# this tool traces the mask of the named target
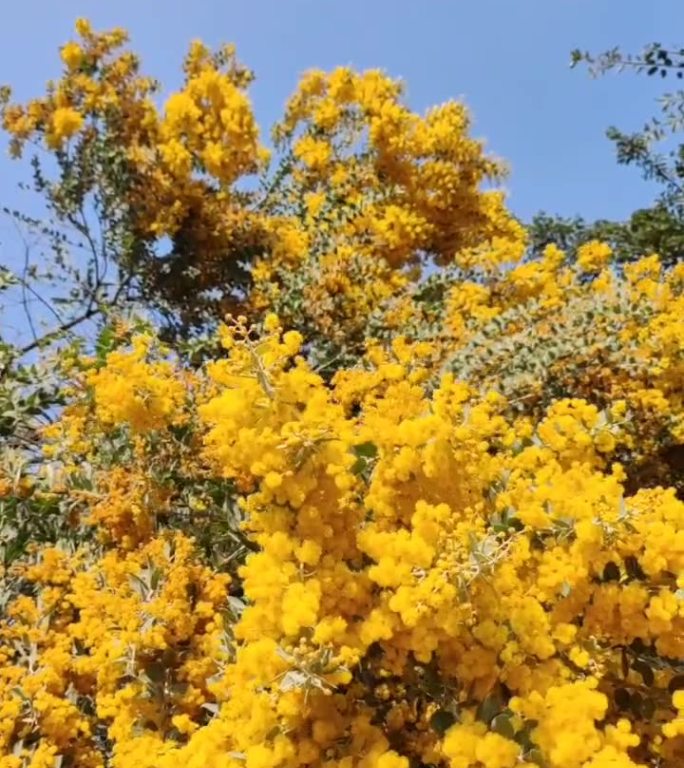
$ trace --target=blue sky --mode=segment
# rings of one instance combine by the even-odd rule
[[[351,64],[359,68],[380,67],[406,80],[410,105],[419,110],[449,98],[463,98],[473,111],[475,134],[486,139],[491,150],[508,161],[513,171],[507,185],[513,210],[526,219],[540,209],[567,214],[579,213],[588,217],[623,217],[652,198],[652,191],[634,170],[618,167],[603,132],[610,123],[636,130],[654,110],[661,83],[625,75],[593,80],[583,71],[568,69],[569,51],[576,47],[598,51],[617,44],[636,49],[646,42],[684,43],[684,4],[679,0],[357,0],[166,0],[162,3],[142,0],[18,0],[4,16],[0,32],[0,82],[10,82],[21,99],[39,94],[46,79],[59,73],[58,46],[70,37],[74,19],[83,14],[98,27],[121,25],[130,30],[133,46],[142,56],[145,69],[171,88],[179,83],[179,65],[190,38],[198,37],[210,44],[235,41],[241,58],[255,70],[258,78],[251,95],[262,126],[269,126],[278,116],[300,73],[308,68]],[[26,172],[4,157],[0,159],[0,205],[17,203],[16,183]]]

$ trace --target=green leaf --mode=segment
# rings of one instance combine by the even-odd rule
[[[630,708],[634,715],[640,719],[643,715],[643,708],[644,698],[638,693],[636,692],[632,694],[630,704]]]
[[[500,712],[502,707],[501,699],[495,694],[491,694],[482,701],[478,707],[476,716],[478,720],[489,725]]]
[[[105,326],[99,334],[95,346],[96,358],[99,363],[104,364],[107,356],[114,348],[116,339],[114,331],[111,326]]]
[[[430,725],[435,732],[442,736],[457,722],[456,716],[448,710],[440,709],[433,714],[430,719]]]
[[[631,666],[642,678],[645,685],[650,687],[654,685],[655,679],[654,673],[649,664],[642,660],[638,660]]]
[[[353,474],[358,475],[362,474],[367,467],[367,463],[365,459],[360,458],[352,465],[351,470]]]
[[[538,722],[534,720],[530,720],[526,722],[524,729],[519,731],[515,734],[514,739],[521,747],[524,753],[527,753],[531,750],[535,749],[535,745],[531,738],[531,731],[538,726]]]
[[[163,664],[156,662],[152,662],[146,666],[145,672],[151,681],[156,684],[159,684],[165,681],[166,677],[166,669]]]
[[[509,714],[502,713],[493,718],[490,725],[491,730],[508,739],[513,740],[515,736],[515,731]]]
[[[539,748],[533,748],[526,753],[525,758],[528,762],[534,763],[542,768],[546,767],[546,762],[544,758],[543,754]]]
[[[369,459],[375,458],[377,456],[378,452],[377,446],[371,442],[365,442],[354,447],[354,451],[357,456]]]

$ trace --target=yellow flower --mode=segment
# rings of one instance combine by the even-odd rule
[[[612,249],[605,244],[595,240],[584,244],[579,247],[577,253],[577,263],[581,271],[589,273],[599,272],[609,261],[612,256]]]
[[[329,163],[331,156],[331,146],[326,142],[308,135],[300,139],[294,147],[294,151],[295,157],[303,161],[305,165],[314,170],[323,170]]]
[[[86,38],[92,34],[92,28],[90,23],[87,19],[83,18],[78,18],[75,23],[75,27],[77,32],[82,38]]]
[[[84,121],[83,115],[76,110],[70,107],[63,107],[56,109],[52,117],[52,130],[51,137],[56,146],[61,147],[65,141],[69,139],[81,129]]]
[[[69,69],[75,69],[79,67],[83,60],[84,53],[83,50],[79,44],[72,41],[63,46],[60,53],[62,60]]]

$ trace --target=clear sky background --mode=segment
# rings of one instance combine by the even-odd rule
[[[595,217],[620,218],[653,199],[653,190],[639,178],[638,171],[617,166],[604,130],[612,123],[624,129],[638,129],[656,110],[655,99],[664,87],[657,81],[625,75],[592,80],[584,70],[569,70],[569,54],[573,47],[599,51],[617,44],[634,50],[651,41],[684,44],[684,2],[680,0],[353,0],[108,0],[4,0],[0,38],[0,82],[10,82],[21,100],[41,93],[45,80],[59,73],[58,47],[71,36],[74,19],[86,15],[97,28],[120,25],[129,29],[134,49],[142,55],[144,69],[172,89],[180,83],[180,63],[190,39],[198,37],[210,44],[235,41],[240,57],[258,74],[252,93],[256,114],[265,129],[277,119],[301,72],[311,67],[330,68],[343,63],[360,68],[379,67],[407,81],[409,105],[418,110],[450,98],[463,98],[473,111],[475,135],[485,138],[490,149],[508,161],[513,171],[508,183],[512,210],[527,219],[538,210]],[[28,168],[2,157],[0,161],[0,204],[17,205],[16,181],[27,178]]]

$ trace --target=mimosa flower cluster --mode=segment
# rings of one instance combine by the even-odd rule
[[[190,47],[184,86],[160,109],[152,100],[153,84],[138,75],[136,59],[118,51],[124,32],[97,34],[80,21],[80,40],[62,48],[65,76],[45,97],[23,107],[6,104],[2,116],[18,150],[36,137],[62,156],[101,161],[103,136],[126,149],[131,225],[145,242],[188,236],[199,289],[216,286],[233,255],[252,254],[240,314],[210,317],[217,331],[191,354],[148,326],[113,323],[89,354],[64,351],[64,407],[41,435],[40,455],[3,454],[0,473],[0,520],[31,520],[33,538],[19,555],[10,556],[3,527],[0,638],[0,768],[544,768],[679,768],[684,752],[684,268],[663,269],[655,253],[619,270],[606,244],[589,242],[574,256],[549,246],[538,258],[525,257],[525,232],[506,209],[501,193],[481,190],[501,169],[469,135],[466,109],[450,102],[419,117],[402,103],[400,85],[380,72],[307,73],[274,134],[286,159],[259,208],[237,182],[266,163],[245,91],[251,78],[229,48],[214,56],[198,43]],[[67,189],[55,189],[54,204],[73,205]],[[217,306],[186,305],[195,320]]]

